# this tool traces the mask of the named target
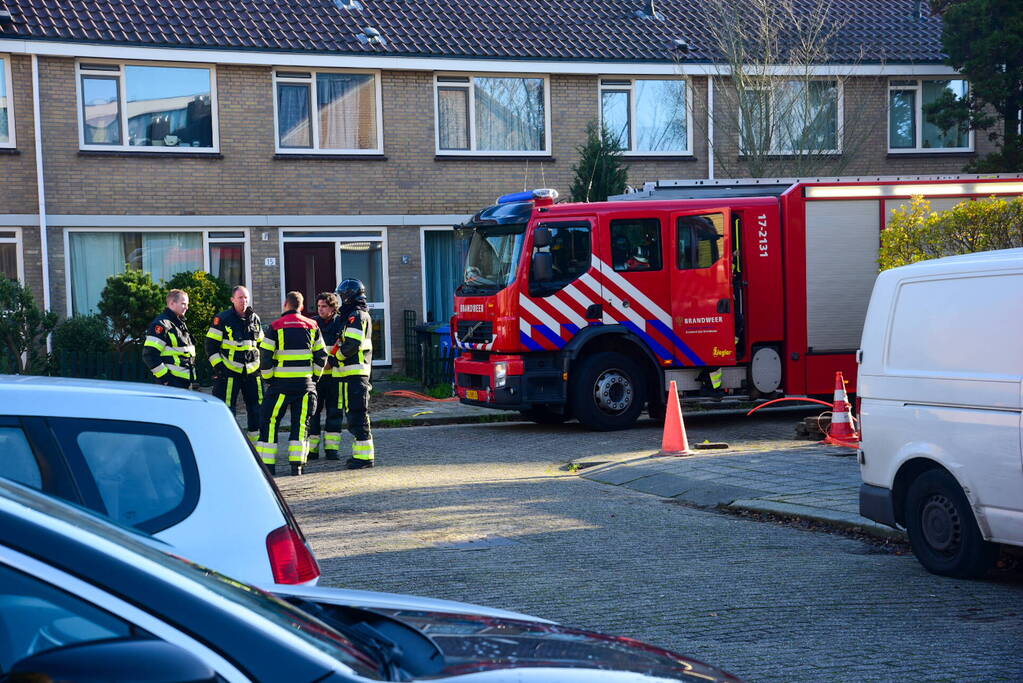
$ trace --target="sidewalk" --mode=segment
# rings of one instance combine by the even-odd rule
[[[584,460],[577,463],[581,468],[580,476],[600,483],[615,485],[697,506],[756,512],[818,521],[887,538],[905,538],[904,533],[861,517],[858,512],[858,493],[861,481],[854,450],[817,444],[779,450],[738,452],[726,451],[708,451],[706,455],[679,457],[649,456],[628,461],[587,468]]]

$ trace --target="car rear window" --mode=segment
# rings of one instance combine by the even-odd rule
[[[199,481],[194,455],[186,435],[177,427],[162,424],[109,420],[54,418],[51,423],[88,506],[100,511],[116,521],[149,533],[154,533],[179,522],[189,515],[198,501]]]

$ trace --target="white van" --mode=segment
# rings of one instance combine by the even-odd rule
[[[858,456],[861,468],[860,514],[885,525],[905,527],[917,558],[932,573],[965,578],[982,576],[996,560],[1000,543],[1023,546],[1023,455],[1021,451],[1021,412],[1023,401],[1023,248],[942,258],[885,271],[876,280],[865,322],[859,358],[861,449]]]

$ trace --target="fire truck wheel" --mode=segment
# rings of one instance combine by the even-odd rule
[[[932,573],[960,578],[980,578],[994,565],[999,553],[999,545],[984,540],[976,522],[971,506],[957,481],[946,470],[934,469],[925,472],[916,478],[908,489],[905,506],[905,517],[908,536],[914,553],[922,565]]]
[[[645,379],[636,363],[624,355],[611,352],[601,352],[584,359],[573,374],[573,381],[570,391],[572,410],[576,418],[588,428],[600,431],[610,431],[628,428],[635,422],[641,412],[646,394]]]
[[[522,415],[525,419],[539,424],[550,425],[562,424],[569,419],[570,415],[555,412],[545,406],[533,406],[532,408],[520,411]]]

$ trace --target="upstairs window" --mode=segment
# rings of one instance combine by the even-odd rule
[[[682,155],[691,154],[692,141],[689,123],[688,94],[688,81],[677,79],[662,80],[652,79],[605,79],[600,80],[601,121],[627,154],[667,154]]]
[[[438,153],[501,155],[549,155],[549,123],[547,111],[548,89],[547,79],[539,77],[452,76],[438,75],[435,81],[437,113],[437,132],[436,141]]]
[[[0,54],[0,147],[15,147],[12,98],[11,71],[9,57]]]
[[[962,101],[968,97],[968,81],[959,79],[937,80],[905,80],[891,81],[889,85],[889,152],[964,151],[972,150],[971,134],[967,123],[945,129],[940,127],[923,111],[926,106],[942,100]]]
[[[745,153],[796,154],[840,154],[840,115],[841,87],[836,81],[820,80],[807,81],[792,80],[774,82],[771,87],[746,89],[740,92],[740,147]]]
[[[338,71],[275,71],[274,77],[277,148],[278,153],[311,153],[382,154],[380,110],[380,79],[376,73],[361,73]]]
[[[80,126],[80,146],[86,150],[115,150],[177,152],[212,152],[218,149],[217,112],[215,93],[215,75],[212,67],[196,66],[159,66],[147,64],[120,64],[79,62],[78,71]]]

